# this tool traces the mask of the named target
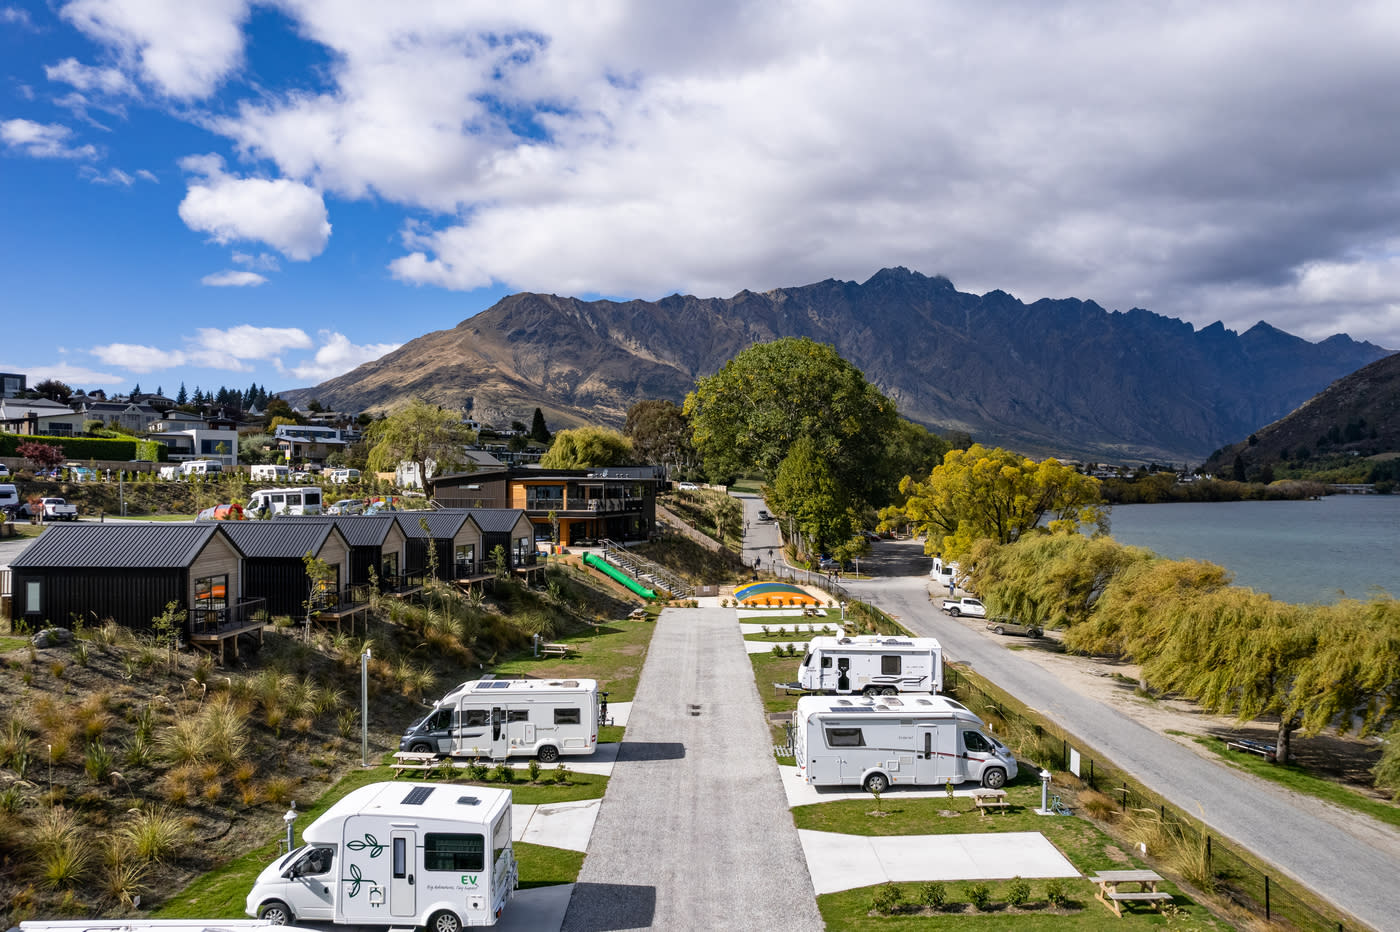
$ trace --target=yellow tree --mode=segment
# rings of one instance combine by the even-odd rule
[[[1077,652],[1126,657],[1135,661],[1143,661],[1162,649],[1161,639],[1175,615],[1194,610],[1194,602],[1206,594],[1228,586],[1231,576],[1223,567],[1203,561],[1151,559],[1140,559],[1126,566],[1107,584],[1086,621],[1071,628],[1065,636],[1066,647]]]
[[[1127,547],[1107,537],[1088,538],[1076,532],[1030,536],[1010,545],[996,545],[987,540],[974,547],[963,564],[969,567],[971,587],[996,609],[1044,628],[1073,626],[1086,621],[1106,590],[1119,573],[1132,564],[1154,559],[1148,550]]]
[[[586,426],[578,428],[562,430],[556,433],[551,447],[541,459],[541,467],[559,469],[617,466],[631,463],[633,458],[632,444],[625,436],[614,430],[597,426]]]
[[[957,559],[968,552],[976,540],[987,538],[1004,545],[1035,529],[1047,517],[1052,517],[1047,528],[1052,531],[1091,525],[1106,528],[1106,507],[1102,503],[1098,480],[1084,475],[1052,458],[1037,462],[1001,448],[990,449],[974,444],[969,450],[951,450],[924,481],[904,477],[899,490],[907,497],[901,514],[918,532],[927,534],[926,553],[942,553],[947,559]],[[887,525],[895,518],[887,510],[881,517]]]

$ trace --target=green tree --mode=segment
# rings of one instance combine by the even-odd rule
[[[744,519],[742,505],[735,499],[726,495],[722,500],[717,503],[714,513],[715,526],[722,542],[733,540],[742,544],[742,539]]]
[[[36,393],[43,398],[63,404],[67,404],[73,393],[73,389],[65,383],[56,379],[46,379],[33,386],[32,391]]]
[[[537,407],[534,411],[532,421],[529,437],[533,440],[543,444],[547,444],[551,441],[552,437],[551,433],[548,429],[544,415],[541,409]]]
[[[882,472],[881,481],[891,489],[897,488],[902,477],[927,475],[942,462],[944,457],[953,447],[947,440],[908,420],[900,418],[887,439],[884,458],[881,463]]]
[[[679,472],[683,475],[695,464],[696,455],[691,440],[691,428],[682,408],[671,401],[651,399],[637,402],[628,409],[623,431],[632,444],[635,455],[640,462],[665,466],[669,474]]]
[[[691,422],[693,442],[711,479],[727,480],[756,469],[766,482],[773,482],[792,445],[801,437],[811,438],[824,461],[852,496],[874,504],[883,504],[890,489],[882,485],[880,465],[888,439],[894,432],[897,416],[894,404],[866,381],[862,373],[830,347],[804,338],[787,338],[748,347],[712,376],[701,378],[685,401],[684,412]]]
[[[367,438],[369,445],[368,466],[372,471],[394,473],[401,462],[412,464],[422,480],[425,492],[431,493],[431,477],[464,468],[474,472],[475,466],[465,455],[465,446],[473,440],[472,434],[456,413],[416,398],[406,406],[370,426]]]
[[[541,467],[556,469],[572,469],[626,465],[633,461],[633,452],[631,444],[620,432],[595,425],[578,428],[563,430],[555,434],[553,443],[540,462]]]
[[[806,546],[798,546],[799,553],[828,552],[851,537],[855,529],[852,500],[847,488],[820,450],[818,443],[810,437],[797,438],[780,465],[775,479],[767,491],[768,502],[778,513],[792,522]]]
[[[1130,565],[1154,559],[1148,550],[1126,547],[1107,537],[1089,538],[1074,532],[1029,536],[1010,545],[999,545],[987,540],[974,547],[962,564],[969,573],[970,587],[997,611],[1043,628],[1072,627],[1087,622],[1110,584]]]
[[[1091,524],[1105,530],[1108,514],[1102,505],[1098,480],[1083,475],[1052,458],[1037,462],[1000,448],[988,449],[976,444],[965,451],[951,450],[923,482],[907,476],[900,482],[900,491],[907,498],[902,508],[881,512],[882,521],[906,520],[927,537],[926,550],[930,555],[941,552],[946,559],[955,560],[967,553],[978,539],[987,538],[1005,545],[1036,529],[1044,517],[1053,516],[1047,530],[1069,529]]]
[[[239,461],[246,464],[261,464],[279,461],[281,455],[270,434],[258,432],[249,434],[240,434],[238,439]]]

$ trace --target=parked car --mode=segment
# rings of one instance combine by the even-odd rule
[[[10,470],[8,466],[0,462],[0,477],[8,477],[10,474]]]
[[[997,617],[987,623],[986,628],[999,635],[1023,635],[1031,637],[1042,637],[1043,629],[1038,625],[1031,623],[1024,623],[1009,617]]]
[[[697,484],[690,482],[680,482],[677,486],[678,490],[689,491],[695,491],[699,488]]]
[[[32,517],[36,510],[42,509],[43,521],[56,521],[60,520],[77,521],[77,505],[67,503],[65,499],[58,497],[43,497],[35,507],[28,502],[23,503],[18,507],[17,515],[25,517]]]
[[[819,561],[818,567],[821,572],[839,572],[844,571],[848,568],[840,561],[830,557],[822,557]]]
[[[957,599],[944,600],[942,604],[942,611],[955,617],[965,616],[986,618],[986,608],[979,599],[971,597],[964,597]]]
[[[325,512],[330,515],[356,515],[363,514],[365,510],[365,503],[359,499],[345,499],[334,502]]]
[[[761,522],[767,522],[772,520],[772,517],[768,511],[761,508],[757,513],[758,519]]]

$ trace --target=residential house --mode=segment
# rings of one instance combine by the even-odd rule
[[[289,463],[323,464],[331,454],[344,451],[351,442],[343,429],[320,425],[302,425],[280,424],[274,431],[273,440]]]
[[[12,398],[27,392],[27,374],[15,373],[0,373],[0,398]]]
[[[576,544],[585,540],[635,541],[648,539],[655,525],[655,499],[658,483],[657,466],[603,468],[590,470],[557,470],[534,468],[510,468],[444,475],[433,481],[433,500],[445,508],[510,508],[523,510],[534,527],[534,539],[542,541],[553,540],[554,522],[558,522],[559,541],[564,544]]]
[[[42,398],[8,398],[0,398],[0,430],[18,434],[61,437],[80,436],[83,431],[83,416],[70,406]]]
[[[233,420],[170,409],[151,425],[147,438],[163,443],[167,449],[167,459],[174,461],[193,459],[211,460],[227,467],[236,466],[238,461],[238,440],[237,423]]]

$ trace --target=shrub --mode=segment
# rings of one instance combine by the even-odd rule
[[[488,767],[479,758],[475,758],[466,768],[468,779],[474,782],[483,782],[487,779],[488,773]]]
[[[903,903],[903,890],[892,883],[886,883],[876,888],[871,904],[872,910],[883,915],[888,915],[897,911]]]
[[[39,873],[45,885],[52,888],[72,887],[86,875],[92,849],[74,814],[62,806],[53,805],[39,816],[33,832],[33,847],[39,866]]]
[[[919,889],[919,902],[924,905],[936,910],[942,909],[947,901],[947,892],[945,884],[937,881],[922,883]]]
[[[121,837],[110,837],[104,851],[104,866],[100,880],[100,891],[125,909],[133,909],[140,896],[147,888],[144,882],[149,870],[148,864],[139,861],[134,855],[130,842]]]
[[[1047,901],[1053,906],[1059,908],[1066,908],[1070,901],[1068,883],[1062,878],[1053,878],[1046,882],[1045,891]]]
[[[124,746],[122,756],[126,767],[143,767],[148,765],[152,759],[153,749],[151,741],[138,730]]]
[[[296,785],[295,779],[286,777],[274,777],[267,780],[263,785],[263,795],[270,803],[280,806],[290,802]]]
[[[131,851],[138,859],[148,862],[165,862],[177,854],[186,837],[186,830],[182,819],[165,807],[138,810],[118,834],[131,845]]]
[[[531,783],[538,783],[541,769],[539,761],[535,759],[530,759],[527,765],[528,776]]]
[[[104,785],[109,781],[113,770],[113,758],[111,754],[99,740],[88,745],[84,760],[84,768],[90,780],[95,784]]]
[[[992,902],[990,887],[984,882],[978,881],[967,885],[967,900],[979,911],[986,911]]]
[[[1079,793],[1078,798],[1078,804],[1091,818],[1108,822],[1116,820],[1119,814],[1119,806],[1117,802],[1104,794],[1093,790],[1086,790]]]
[[[492,771],[492,779],[502,783],[509,784],[514,781],[515,775],[513,767],[507,761],[503,761]]]
[[[558,785],[566,785],[569,781],[569,769],[561,762],[556,765],[553,774],[554,782]]]
[[[1008,885],[1005,892],[1005,898],[1008,905],[1018,908],[1023,906],[1029,901],[1031,892],[1030,883],[1017,875]]]
[[[775,643],[772,647],[770,653],[776,658],[781,658],[783,655],[783,650],[782,645]]]

